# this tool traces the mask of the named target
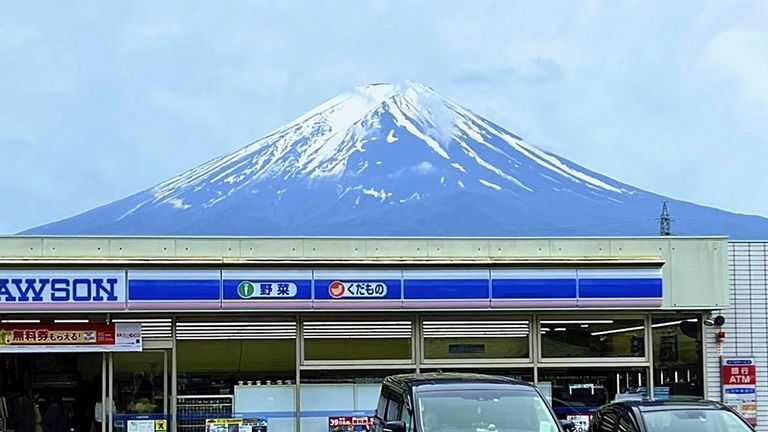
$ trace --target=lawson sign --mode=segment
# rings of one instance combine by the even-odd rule
[[[75,308],[90,309],[121,309],[125,307],[126,293],[125,271],[78,270],[58,270],[52,271],[32,270],[0,271],[0,310],[40,309],[54,309],[65,305],[69,309]]]
[[[581,269],[516,268],[348,269],[211,269],[178,268],[174,269],[94,269],[0,270],[0,311],[53,311],[65,309],[116,310],[149,310],[254,309],[263,308],[286,309],[443,309],[649,307],[661,307],[664,294],[661,268]]]

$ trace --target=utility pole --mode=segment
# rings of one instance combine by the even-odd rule
[[[660,221],[660,227],[659,236],[668,236],[672,235],[671,228],[671,218],[668,209],[668,202],[664,200],[661,214],[659,219]]]

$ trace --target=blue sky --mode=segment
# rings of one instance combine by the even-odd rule
[[[520,2],[380,1],[120,2],[18,2],[5,4],[0,12],[0,188],[4,206],[0,214],[0,233],[10,233],[69,216],[143,190],[213,157],[237,149],[355,85],[408,79],[421,82],[544,148],[618,180],[665,195],[738,212],[768,215],[768,1],[608,1]]]

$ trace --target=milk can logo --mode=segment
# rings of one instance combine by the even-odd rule
[[[255,288],[254,284],[248,281],[244,281],[239,284],[237,291],[241,298],[250,298],[254,296],[255,292]]]

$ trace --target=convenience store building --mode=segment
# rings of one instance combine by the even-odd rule
[[[641,238],[236,238],[9,237],[0,241],[0,393],[15,379],[32,394],[59,387],[71,403],[74,429],[86,431],[92,417],[91,401],[113,400],[114,414],[106,410],[102,431],[153,432],[203,432],[206,419],[236,417],[266,419],[269,432],[328,431],[329,417],[370,415],[376,407],[380,379],[389,374],[422,371],[469,371],[506,375],[537,383],[562,416],[586,414],[596,406],[615,399],[640,394],[664,398],[711,393],[720,384],[707,367],[717,353],[705,348],[713,336],[703,324],[713,311],[726,310],[729,304],[728,241],[724,238],[651,237]]]

